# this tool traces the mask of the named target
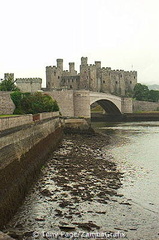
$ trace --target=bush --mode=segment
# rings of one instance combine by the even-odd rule
[[[40,93],[32,93],[34,94],[28,93],[15,92],[11,94],[11,97],[16,107],[15,111],[13,112],[16,114],[33,114],[45,112],[50,112],[59,111],[59,108],[56,101],[52,99],[49,95]]]

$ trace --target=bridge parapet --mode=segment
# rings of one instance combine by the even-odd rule
[[[66,90],[58,91],[54,90],[46,93],[48,94],[54,98],[57,102],[59,106],[61,112],[63,116],[68,117],[78,117],[91,118],[91,111],[90,107],[94,102],[98,102],[105,110],[107,112],[110,114],[118,115],[122,113],[131,113],[132,111],[132,99],[128,98],[122,98],[114,95],[103,93],[98,92],[94,92],[87,90]]]

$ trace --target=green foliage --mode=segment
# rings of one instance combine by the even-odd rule
[[[145,85],[143,85],[139,83],[137,83],[134,88],[134,92],[133,96],[136,100],[143,101],[148,101],[149,90],[147,86]]]
[[[149,93],[149,99],[148,97],[149,101],[155,102],[158,102],[159,100],[159,91],[157,90],[150,90]]]
[[[34,94],[28,93],[15,92],[11,94],[11,97],[16,107],[14,114],[34,114],[44,112],[50,112],[59,111],[59,108],[56,101],[52,99],[49,95],[40,93],[32,93]]]
[[[134,92],[133,96],[136,100],[143,101],[158,102],[159,100],[159,91],[157,90],[149,90],[147,86],[145,85],[143,85],[139,83],[138,83],[135,85]]]
[[[2,80],[2,82],[0,84],[0,91],[19,91],[19,90],[14,83],[14,79],[10,78],[6,80]]]

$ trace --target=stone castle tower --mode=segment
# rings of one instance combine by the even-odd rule
[[[133,90],[137,82],[137,72],[135,71],[113,70],[108,67],[101,67],[101,61],[95,61],[95,64],[88,64],[87,61],[88,61],[87,57],[81,57],[80,74],[75,69],[75,63],[71,62],[69,64],[69,70],[63,71],[63,59],[57,59],[57,66],[46,66],[46,87],[48,90],[55,89],[75,89],[73,90],[83,89],[97,92],[101,92],[114,94],[120,96],[128,96]]]

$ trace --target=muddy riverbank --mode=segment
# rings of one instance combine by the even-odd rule
[[[59,150],[54,152],[45,166],[43,166],[41,175],[39,180],[32,189],[27,197],[25,202],[13,219],[7,226],[7,232],[16,239],[25,239],[25,236],[35,231],[42,232],[43,230],[48,231],[72,230],[77,231],[100,231],[101,227],[103,229],[101,220],[103,215],[106,215],[108,205],[110,201],[117,201],[113,198],[121,198],[117,191],[121,184],[122,173],[117,170],[115,162],[112,161],[111,157],[101,150],[105,146],[111,141],[109,136],[96,133],[92,135],[66,135]],[[110,229],[106,230],[109,232],[115,232]]]
[[[106,134],[106,129],[102,134],[84,135],[65,135],[61,147],[51,155],[49,160],[42,168],[39,180],[30,191],[23,205],[14,217],[6,227],[4,231],[8,233],[16,239],[26,240],[37,239],[57,239],[57,235],[61,239],[72,236],[76,239],[89,238],[91,233],[96,233],[96,238],[115,239],[120,237],[131,240],[154,240],[158,239],[158,214],[143,207],[135,202],[132,195],[130,198],[128,193],[122,190],[125,183],[133,189],[133,185],[135,181],[137,169],[133,169],[125,163],[121,163],[114,158],[112,154],[111,148],[129,145],[130,139],[124,136],[123,132],[119,135]],[[124,155],[121,148],[120,152]]]

